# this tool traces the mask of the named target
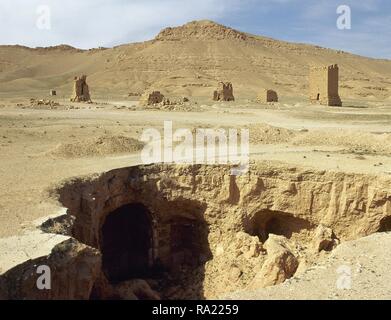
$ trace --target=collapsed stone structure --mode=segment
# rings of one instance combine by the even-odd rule
[[[214,91],[213,96],[213,100],[216,101],[234,101],[235,99],[233,93],[233,88],[232,83],[228,82],[220,82],[218,88]]]
[[[141,96],[140,100],[140,104],[145,105],[151,105],[158,104],[164,101],[165,98],[163,94],[162,95],[160,91],[147,91]]]
[[[86,75],[82,75],[82,76],[74,78],[73,94],[71,100],[73,102],[90,102],[91,100],[90,96],[89,87],[87,84],[86,80],[87,76]]]
[[[262,103],[277,102],[278,102],[278,95],[276,91],[269,89],[264,89],[258,94],[257,99],[257,101]]]
[[[339,68],[337,64],[329,66],[311,66],[310,69],[309,78],[310,98],[311,102],[331,106],[342,106],[342,102],[338,93],[339,87]]]
[[[49,107],[50,109],[55,108],[60,106],[60,103],[57,102],[52,100],[44,99],[37,99],[31,98],[30,101],[30,106],[33,107]]]

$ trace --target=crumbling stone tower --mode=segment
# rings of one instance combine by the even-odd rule
[[[91,100],[90,95],[89,88],[86,82],[87,75],[83,75],[82,76],[74,78],[74,82],[73,93],[71,100],[73,102],[90,102]]]
[[[228,82],[220,82],[218,87],[217,90],[214,91],[213,96],[213,100],[216,101],[234,101],[235,99],[233,93],[233,88],[232,83]]]
[[[160,91],[147,91],[141,96],[140,100],[140,104],[143,105],[151,105],[158,104],[164,101],[165,98],[163,94],[162,95]]]
[[[278,102],[278,95],[276,91],[269,89],[264,89],[258,94],[257,101],[261,103],[265,103]]]
[[[339,69],[337,64],[329,66],[314,66],[310,68],[309,81],[310,94],[310,98],[311,102],[331,106],[342,106],[342,102],[339,95]]]

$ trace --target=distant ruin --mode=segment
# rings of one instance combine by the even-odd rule
[[[234,101],[235,99],[233,93],[233,88],[232,83],[228,82],[220,82],[218,88],[214,91],[213,96],[213,100],[216,101]]]
[[[310,67],[309,81],[310,95],[310,99],[312,103],[319,103],[323,105],[334,106],[342,106],[342,102],[339,95],[339,69],[337,64],[329,66],[314,66]]]
[[[57,94],[56,90],[50,90],[50,95],[52,96],[56,96]]]
[[[258,102],[263,103],[278,102],[278,95],[276,91],[269,89],[264,89],[258,94],[257,101]]]
[[[158,104],[164,101],[164,95],[159,91],[147,91],[141,96],[140,100],[140,104],[143,105],[151,105]]]
[[[74,82],[73,93],[71,100],[73,102],[90,102],[91,100],[90,96],[89,87],[86,82],[87,75],[83,75],[82,76],[74,78]]]

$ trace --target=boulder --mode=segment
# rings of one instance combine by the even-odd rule
[[[80,243],[76,240],[66,236],[49,234],[34,231],[23,236],[0,239],[0,248],[4,251],[0,252],[0,295],[1,299],[20,300],[26,299],[31,300],[74,300],[89,300],[92,289],[101,269],[101,255],[98,250]],[[49,267],[50,289],[41,289],[36,285],[40,275],[37,270],[39,266]]]
[[[319,225],[316,229],[314,235],[314,237],[312,241],[312,246],[315,251],[320,252],[324,250],[325,251],[331,251],[338,243],[339,242],[336,237],[332,229],[327,227],[323,225]]]
[[[258,257],[263,249],[262,244],[257,236],[251,236],[248,234],[244,232],[238,232],[236,235],[236,246],[237,250],[241,252],[246,259],[249,259]]]
[[[254,278],[250,284],[250,289],[262,288],[282,283],[294,275],[298,267],[299,263],[297,259],[290,250],[285,237],[270,234],[268,240],[265,242],[264,247],[267,251],[267,257],[260,271]]]

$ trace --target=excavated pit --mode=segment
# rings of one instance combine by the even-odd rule
[[[62,217],[43,225],[44,231],[68,234],[81,243],[97,250],[101,256],[100,273],[90,278],[88,296],[93,299],[153,299],[159,297],[165,299],[204,299],[217,298],[229,292],[277,284],[304,269],[317,260],[320,251],[330,251],[341,241],[355,239],[375,232],[391,230],[391,202],[390,178],[309,170],[264,164],[252,164],[248,174],[241,176],[231,176],[229,166],[186,166],[158,164],[117,169],[100,175],[73,179],[65,182],[56,191],[60,202],[67,210],[66,218]],[[291,272],[283,277],[273,278],[274,261],[282,261],[278,255],[285,258],[287,253],[291,259]]]

